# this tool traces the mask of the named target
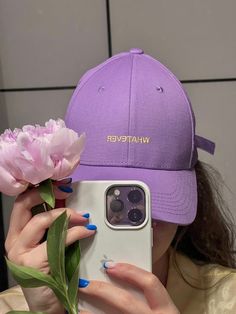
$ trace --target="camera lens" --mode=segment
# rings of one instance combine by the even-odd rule
[[[128,200],[133,203],[139,203],[142,199],[142,193],[138,190],[133,190],[129,192],[128,195]]]
[[[143,214],[142,214],[141,210],[140,210],[136,208],[131,210],[130,210],[128,214],[128,216],[129,220],[133,222],[137,222],[141,220],[143,218]]]
[[[113,200],[110,205],[110,209],[114,212],[118,212],[122,210],[123,210],[124,206],[124,203],[120,200]]]

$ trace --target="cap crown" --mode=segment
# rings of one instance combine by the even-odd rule
[[[86,146],[79,163],[86,165],[134,167],[143,168],[173,170],[189,169],[193,167],[197,159],[197,150],[194,144],[195,128],[195,120],[190,101],[179,80],[161,63],[138,49],[133,49],[129,52],[118,54],[103,63],[87,72],[80,81],[71,99],[66,116],[66,125],[80,134],[86,132]]]

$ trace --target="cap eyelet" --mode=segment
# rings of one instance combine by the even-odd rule
[[[162,87],[160,86],[156,86],[156,90],[161,93],[164,91]]]
[[[105,91],[105,87],[104,86],[100,86],[98,89],[99,94],[100,92],[104,92]]]

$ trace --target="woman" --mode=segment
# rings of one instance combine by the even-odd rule
[[[91,278],[80,278],[78,292],[94,296],[94,305],[100,299],[122,313],[160,314],[183,313],[234,313],[236,309],[236,302],[233,297],[236,286],[234,269],[232,225],[221,211],[223,206],[214,182],[198,159],[197,147],[214,154],[214,143],[195,134],[195,120],[190,102],[179,80],[162,64],[146,54],[140,49],[135,48],[114,56],[95,68],[87,72],[82,78],[72,97],[66,116],[67,125],[79,133],[85,131],[87,140],[85,150],[81,157],[80,164],[73,174],[73,180],[138,179],[147,183],[151,192],[152,215],[154,234],[153,257],[153,272],[149,273],[132,265],[117,262],[105,265],[107,274],[129,283],[142,290],[147,302],[142,302],[129,292],[107,283],[95,281]],[[36,188],[18,197],[13,208],[6,244],[8,258],[18,264],[35,267],[47,273],[49,272],[45,243],[39,243],[45,231],[65,208],[60,208],[31,217],[31,207],[43,203]],[[27,302],[31,310],[53,313],[65,313],[50,289],[44,288],[23,289],[24,297],[21,293],[22,309],[27,307]],[[77,240],[90,236],[96,236],[96,227],[89,224],[87,218],[75,213],[72,209],[66,209],[70,217],[71,227],[68,232],[67,245]],[[70,181],[55,184],[55,192],[58,199],[63,199],[71,192]],[[8,291],[2,294],[2,302],[6,302]]]

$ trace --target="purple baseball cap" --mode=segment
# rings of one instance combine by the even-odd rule
[[[80,164],[73,174],[73,181],[90,180],[141,180],[149,186],[151,194],[152,218],[183,225],[191,223],[195,219],[197,208],[197,188],[196,175],[194,167],[198,159],[197,147],[214,154],[215,144],[207,139],[200,136],[195,135],[195,118],[190,101],[181,83],[168,68],[138,48],[134,48],[127,52],[118,53],[84,74],[77,86],[70,101],[65,119],[66,125],[80,134],[85,131],[86,135],[85,148],[81,156]]]

